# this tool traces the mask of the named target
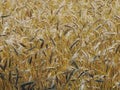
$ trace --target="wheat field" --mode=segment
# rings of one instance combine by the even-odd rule
[[[0,90],[120,90],[120,0],[0,0]]]

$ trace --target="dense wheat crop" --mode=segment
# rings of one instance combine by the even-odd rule
[[[0,90],[120,90],[120,0],[0,0]]]

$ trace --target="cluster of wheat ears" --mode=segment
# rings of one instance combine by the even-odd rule
[[[120,0],[0,0],[0,90],[120,90]]]

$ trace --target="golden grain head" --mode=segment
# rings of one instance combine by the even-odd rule
[[[47,90],[119,90],[120,88],[120,34],[120,0],[0,0],[0,90]]]

